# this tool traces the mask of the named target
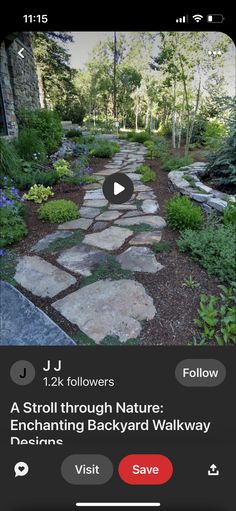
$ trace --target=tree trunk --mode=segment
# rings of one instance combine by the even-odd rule
[[[180,115],[179,124],[178,142],[178,148],[182,147],[181,146],[182,134],[183,121],[184,113],[184,109],[185,101],[183,96],[183,101]]]
[[[138,129],[138,111],[136,111],[135,116],[135,130],[137,133]]]
[[[114,34],[114,51],[113,70],[113,112],[114,120],[117,120],[117,85],[116,81],[117,77],[117,35],[115,31]]]
[[[45,97],[44,84],[43,77],[41,73],[40,69],[38,69],[38,76],[39,94],[40,104],[41,108],[45,108]]]
[[[149,117],[150,109],[148,105],[146,112],[145,119],[145,127],[146,131],[148,129],[149,121]]]
[[[200,77],[197,93],[195,107],[192,118],[190,126],[189,133],[188,145],[190,145],[193,131],[195,121],[197,113],[199,106],[200,99],[201,85],[201,79]]]
[[[176,146],[176,79],[174,79],[173,90],[173,94],[172,113],[172,146],[175,150]]]

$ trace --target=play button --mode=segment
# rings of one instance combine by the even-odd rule
[[[105,197],[110,203],[117,204],[122,204],[128,201],[131,197],[133,193],[134,189],[133,183],[131,179],[124,173],[118,172],[107,177],[104,182],[103,187],[103,193]]]

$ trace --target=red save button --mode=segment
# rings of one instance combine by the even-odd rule
[[[173,471],[173,466],[170,460],[165,456],[158,454],[135,454],[133,455],[129,455],[123,458],[120,463],[118,469],[121,479],[126,483],[133,485],[160,485],[165,483],[172,477]]]

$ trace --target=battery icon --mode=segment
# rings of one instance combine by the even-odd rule
[[[222,23],[224,20],[224,18],[222,14],[211,14],[207,15],[207,22],[212,23]]]

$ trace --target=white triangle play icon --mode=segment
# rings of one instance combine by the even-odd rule
[[[117,182],[115,182],[114,185],[114,195],[118,195],[119,194],[126,189],[125,188],[125,187],[121,185]]]

